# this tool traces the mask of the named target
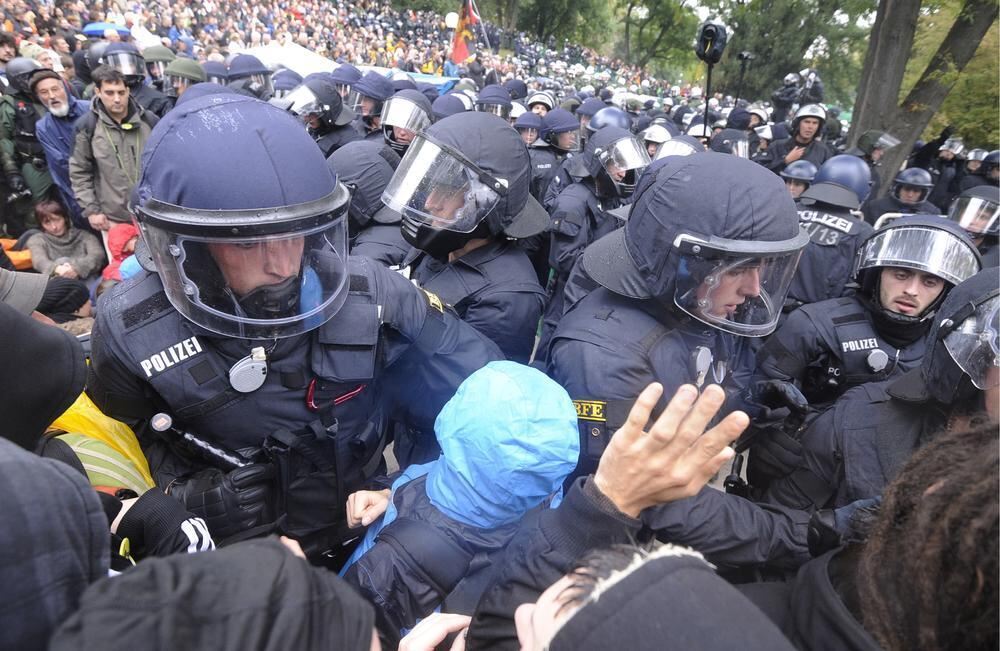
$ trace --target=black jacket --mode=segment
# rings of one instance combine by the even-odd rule
[[[772,142],[769,146],[765,155],[756,161],[776,173],[780,173],[786,166],[784,159],[786,155],[799,145],[793,136],[785,139]],[[799,160],[805,160],[811,162],[818,168],[827,160],[833,156],[831,149],[819,139],[815,139],[808,144],[803,155]]]

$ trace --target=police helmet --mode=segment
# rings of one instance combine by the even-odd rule
[[[779,174],[783,179],[799,181],[807,185],[812,183],[817,173],[817,167],[811,162],[804,160],[797,160],[785,167]]]
[[[984,184],[964,190],[950,205],[948,213],[948,219],[956,223],[975,239],[986,237],[996,240],[1000,234],[1000,188],[994,185]]]
[[[921,203],[925,200],[934,186],[933,180],[929,172],[920,168],[908,168],[899,172],[894,179],[891,190],[892,196],[901,202],[905,203],[900,196],[900,190],[910,188],[915,188],[920,190],[920,194],[918,199],[911,204],[914,205]]]
[[[570,112],[560,108],[556,108],[548,112],[542,119],[542,138],[553,147],[564,152],[576,152],[582,149],[580,124],[577,118]]]
[[[130,43],[115,42],[109,45],[105,50],[101,60],[102,64],[118,70],[123,76],[127,85],[133,86],[142,82],[146,75],[146,67],[144,58],[136,46]]]
[[[86,52],[85,59],[91,71],[103,63],[102,60],[104,53],[110,44],[110,42],[101,40],[92,43]]]
[[[437,98],[432,105],[432,111],[435,121],[439,121],[454,114],[470,110],[472,102],[468,97],[460,93],[448,93]]]
[[[352,110],[344,106],[341,96],[332,80],[327,75],[308,75],[303,82],[282,99],[288,104],[287,109],[308,124],[312,118],[318,119],[321,125],[317,130],[322,133],[334,128],[350,124],[357,117]]]
[[[508,119],[513,123],[522,115],[528,112],[522,103],[516,100],[512,101],[510,116],[509,114]]]
[[[537,104],[543,105],[548,112],[555,108],[556,103],[551,93],[543,90],[541,91],[536,91],[528,95],[528,96],[525,102],[530,111]]]
[[[240,54],[231,61],[228,68],[228,85],[236,90],[263,100],[269,100],[273,95],[273,85],[271,71],[254,55]]]
[[[349,232],[352,237],[373,222],[380,224],[398,224],[401,220],[401,215],[381,202],[381,196],[393,175],[400,162],[399,156],[385,144],[371,141],[353,141],[338,148],[327,158],[327,164],[352,195],[349,207]]]
[[[544,209],[529,193],[530,169],[527,150],[519,135],[506,120],[488,113],[475,111],[455,114],[432,125],[416,136],[382,196],[383,203],[402,215],[402,233],[407,242],[442,260],[472,239],[495,236],[522,238],[542,233],[548,225],[548,216]]]
[[[398,155],[403,156],[416,134],[427,128],[432,123],[432,105],[423,94],[416,90],[401,90],[386,101],[383,105],[381,116],[381,125],[385,141]]]
[[[478,96],[475,102],[475,111],[491,113],[505,119],[509,119],[512,106],[511,96],[505,87],[495,84],[484,87]]]
[[[353,85],[362,79],[362,74],[360,70],[353,65],[344,63],[338,66],[334,71],[329,74],[342,98],[344,105],[354,111],[358,111],[360,99],[358,93],[353,89]]]
[[[992,172],[1000,168],[1000,150],[993,150],[984,157],[979,172],[983,176],[987,176]]]
[[[204,71],[207,82],[214,83],[225,86],[228,82],[228,71],[224,63],[212,61],[207,61],[201,64]]]
[[[167,65],[163,72],[164,90],[165,94],[172,97],[179,97],[191,86],[205,81],[205,74],[201,66],[192,60],[185,58],[176,58]]]
[[[588,139],[583,157],[589,173],[594,180],[597,194],[601,197],[615,197],[626,198],[632,195],[643,171],[651,162],[647,150],[640,141],[627,130],[612,126],[599,130]]]
[[[236,94],[216,94],[181,103],[156,125],[150,136],[131,205],[169,301],[178,312],[198,326],[220,335],[246,339],[269,339],[296,335],[318,327],[338,311],[348,293],[347,248],[347,191],[327,166],[321,152],[294,116],[262,101]]]
[[[808,118],[815,118],[820,122],[814,137],[819,137],[827,118],[826,110],[820,104],[806,104],[798,109],[794,115],[791,124],[791,132],[794,134],[798,133],[799,126],[802,120]]]
[[[894,220],[868,236],[861,244],[855,257],[852,276],[880,319],[896,324],[903,325],[927,322],[947,294],[947,290],[979,272],[982,266],[980,254],[964,230],[956,224],[938,216],[912,215]],[[880,292],[882,269],[893,268],[930,274],[948,284],[935,301],[918,314],[907,314],[907,305],[884,305]]]
[[[6,66],[6,75],[12,86],[19,91],[26,94],[30,94],[30,79],[34,72],[42,68],[35,60],[24,57],[15,57],[8,62]]]
[[[504,82],[503,85],[508,91],[512,100],[520,100],[525,98],[528,93],[527,85],[522,81],[518,79],[509,79]]]
[[[586,128],[591,134],[605,127],[612,126],[623,129],[630,130],[632,125],[631,119],[626,112],[616,107],[609,106],[597,111],[586,126]]]
[[[711,137],[710,148],[713,151],[734,155],[744,158],[750,159],[749,144],[746,132],[741,130],[728,128],[724,128]]]
[[[600,98],[591,97],[586,99],[585,99],[577,109],[575,114],[582,117],[592,118],[597,112],[607,107],[607,106]]]
[[[704,145],[696,138],[684,134],[676,136],[661,145],[657,150],[654,160],[658,161],[669,156],[687,156],[705,151]]]
[[[978,161],[980,162],[984,160],[989,153],[984,149],[978,148],[974,148],[967,153],[966,160],[969,161]]]
[[[961,138],[953,137],[945,140],[943,144],[939,147],[939,151],[949,151],[957,157],[962,155],[966,149]],[[982,151],[984,157],[986,153],[985,150],[972,150],[975,151]],[[971,161],[972,152],[971,150],[969,153],[969,158]]]
[[[760,121],[760,125],[766,125],[769,120],[769,112],[764,108],[759,106],[757,107],[751,107],[748,112],[753,116],[757,116]]]
[[[654,123],[649,126],[639,134],[642,140],[647,143],[654,143],[658,146],[670,140],[672,136],[668,129],[661,124],[656,124]]]
[[[161,45],[153,45],[142,50],[142,55],[145,60],[146,70],[149,77],[155,81],[158,85],[162,85],[164,72],[166,67],[169,63],[177,58],[175,53],[168,47]]]
[[[636,299],[652,299],[659,310],[676,314],[677,310],[716,329],[744,336],[764,336],[774,331],[802,249],[809,243],[808,234],[800,229],[795,206],[779,178],[759,165],[735,156],[708,152],[686,157],[671,157],[654,162],[643,174],[634,195],[633,208],[625,226],[589,245],[582,257],[583,269],[598,283],[616,293]]]
[[[930,349],[920,363],[920,386],[911,388],[910,382],[898,387],[903,393],[921,393],[943,405],[952,405],[962,402],[973,403],[978,391],[997,386],[1000,343],[1000,292],[996,279],[996,268],[983,270],[952,289],[939,308],[929,335]]]
[[[900,140],[888,132],[873,129],[865,132],[860,136],[858,141],[857,146],[865,155],[870,156],[877,149],[885,151],[898,145]]]
[[[860,158],[845,153],[828,159],[818,170],[812,184],[800,197],[808,206],[808,201],[817,201],[854,210],[859,209],[861,204],[867,199],[871,185],[871,172],[869,166]]]
[[[272,76],[272,81],[274,88],[274,98],[282,98],[286,96],[303,82],[303,77],[291,69],[284,68],[275,72]]]
[[[785,75],[783,79],[783,83],[787,86],[792,85],[797,85],[800,81],[800,77],[798,73],[791,72]]]
[[[534,113],[525,111],[518,117],[513,126],[518,132],[522,134],[522,139],[525,140],[525,144],[530,145],[537,140],[542,129],[543,122],[541,117]]]
[[[352,90],[358,93],[358,106],[355,110],[360,114],[365,121],[369,121],[381,115],[383,103],[394,94],[392,83],[384,76],[374,71],[370,71],[352,86]]]
[[[394,91],[409,90],[418,90],[415,81],[412,76],[404,71],[398,70],[391,73],[391,81]]]

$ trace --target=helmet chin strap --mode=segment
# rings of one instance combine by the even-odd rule
[[[257,287],[242,297],[238,301],[248,317],[256,319],[274,319],[285,318],[294,314],[299,300],[300,280],[298,276],[292,276],[279,283]]]

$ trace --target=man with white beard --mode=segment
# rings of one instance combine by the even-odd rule
[[[44,150],[50,174],[59,191],[63,202],[69,210],[74,225],[80,228],[89,228],[88,224],[72,190],[68,167],[74,141],[74,124],[78,118],[89,113],[91,102],[77,99],[67,92],[65,83],[58,74],[44,68],[33,75],[30,82],[31,91],[45,107],[48,112],[36,125],[36,135]]]

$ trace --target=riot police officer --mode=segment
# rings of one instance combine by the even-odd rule
[[[793,382],[798,386],[814,410],[824,410],[849,388],[856,385],[895,377],[918,366],[926,348],[925,338],[937,310],[951,288],[980,271],[980,256],[964,231],[956,225],[937,217],[912,216],[898,219],[870,235],[862,244],[854,264],[852,278],[859,287],[857,294],[806,305],[791,313],[758,353],[758,374],[765,378]]]
[[[885,152],[898,145],[900,141],[890,133],[873,129],[865,132],[860,136],[855,147],[848,149],[845,154],[853,155],[863,159],[869,166],[871,178],[869,197],[877,197],[881,184],[881,177],[879,173],[882,158]]]
[[[529,149],[531,168],[531,195],[541,203],[545,197],[550,184],[558,172],[564,160],[573,158],[573,154],[582,150],[579,120],[565,109],[557,108],[547,112],[542,117],[542,126],[541,135]]]
[[[126,85],[129,87],[130,95],[138,104],[158,117],[164,116],[173,106],[171,100],[163,93],[152,86],[145,83],[147,71],[145,60],[135,45],[128,43],[112,43],[105,50],[101,59],[102,63],[118,70],[124,76]]]
[[[621,226],[622,222],[609,212],[620,206],[632,196],[639,177],[650,162],[645,148],[629,131],[615,127],[606,127],[594,134],[588,141],[580,160],[580,166],[586,170],[586,175],[576,180],[557,196],[551,209],[549,264],[552,271],[546,290],[548,298],[536,359],[546,360],[548,344],[563,314],[565,290],[572,271],[584,249],[593,242]]]
[[[866,222],[874,225],[880,216],[887,213],[918,214],[940,214],[938,208],[927,200],[930,193],[934,186],[933,180],[929,172],[920,168],[908,168],[899,172],[894,179],[888,196],[870,201],[865,204],[862,211]]]
[[[156,481],[206,520],[216,539],[275,529],[304,539],[314,552],[339,543],[345,497],[378,471],[390,419],[397,422],[396,454],[402,464],[435,455],[432,428],[438,411],[467,375],[501,355],[497,347],[459,320],[441,301],[372,260],[347,256],[347,193],[295,117],[257,99],[228,94],[199,97],[182,103],[152,132],[132,205],[155,271],[140,274],[102,297],[93,334],[88,394],[105,413],[134,425]],[[236,450],[242,455],[197,452],[179,444],[199,438],[215,447]],[[168,411],[181,426],[172,429],[164,418],[149,420],[158,411]]]
[[[399,91],[384,103],[381,115],[381,124],[385,141],[399,156],[403,156],[417,134],[427,128],[432,122],[432,104],[420,91],[405,89]]]
[[[308,131],[325,157],[329,157],[335,151],[346,144],[360,139],[360,134],[350,125],[356,116],[352,110],[344,106],[341,96],[332,82],[323,75],[310,75],[296,88],[280,100],[288,104],[288,109],[299,117],[306,125]]]
[[[360,117],[353,124],[365,140],[375,140],[380,141],[384,139],[381,123],[381,115],[383,103],[395,93],[390,80],[374,71],[369,71],[362,79],[354,83],[350,90],[358,95],[358,105],[356,111]]]
[[[969,172],[962,177],[959,183],[959,190],[962,192],[978,185],[1000,185],[1000,150],[995,150],[984,156],[978,169],[973,172]]]
[[[826,110],[819,104],[806,104],[797,110],[791,122],[791,136],[786,139],[774,141],[768,148],[767,155],[758,162],[778,174],[786,166],[798,160],[806,160],[819,167],[834,154],[821,139],[823,126],[826,120]]]
[[[966,190],[959,195],[949,208],[948,218],[966,231],[973,240],[983,257],[983,268],[1000,266],[1000,246],[998,246],[998,235],[1000,235],[1000,187],[987,185],[980,185]]]
[[[229,63],[226,80],[229,88],[240,94],[266,101],[272,98],[274,91],[271,71],[257,57],[247,54],[239,54]]]
[[[870,173],[868,166],[859,158],[845,154],[833,157],[819,169],[810,187],[800,195],[798,213],[800,221],[810,235],[810,243],[804,250],[789,291],[786,312],[806,304],[843,296],[850,278],[853,261],[862,241],[872,232],[872,227],[862,220],[859,210],[869,191]]]
[[[402,237],[416,249],[402,264],[411,268],[411,278],[421,287],[435,294],[454,308],[462,319],[495,342],[509,359],[528,362],[545,296],[528,257],[512,240],[542,233],[549,222],[545,210],[529,195],[528,153],[522,141],[506,120],[480,111],[458,114],[444,119],[417,136],[382,196],[387,206],[402,215]]]
[[[797,73],[792,72],[785,75],[782,87],[774,91],[771,97],[771,101],[774,108],[772,116],[772,120],[776,123],[785,121],[788,114],[794,104],[798,100],[800,92],[799,85],[801,80]]]
[[[565,387],[577,404],[581,430],[581,472],[592,470],[611,433],[620,426],[632,399],[653,380],[661,383],[668,397],[683,383],[717,383],[736,391],[746,385],[754,365],[744,338],[765,336],[774,330],[799,253],[809,240],[800,230],[792,201],[779,178],[746,159],[707,151],[685,157],[667,157],[651,165],[642,176],[634,196],[632,211],[624,226],[590,245],[580,259],[585,272],[600,285],[565,312],[553,336],[548,362],[549,375]]]
[[[510,119],[513,104],[509,92],[505,87],[495,84],[484,87],[477,96],[474,105],[475,111],[485,112],[493,114],[504,119]]]
[[[348,232],[351,254],[370,258],[390,267],[400,267],[413,247],[403,239],[400,227],[401,215],[382,203],[381,197],[400,161],[399,156],[385,144],[371,141],[355,141],[340,147],[328,157],[327,162],[352,195],[348,213]]]
[[[793,198],[797,201],[805,190],[809,188],[817,173],[817,167],[808,161],[800,160],[794,162],[783,169],[779,174],[784,179],[786,187]]]

